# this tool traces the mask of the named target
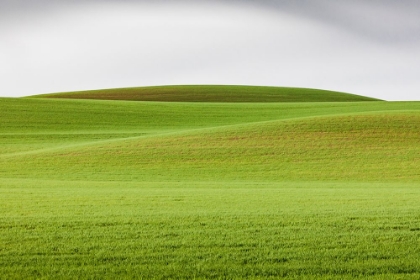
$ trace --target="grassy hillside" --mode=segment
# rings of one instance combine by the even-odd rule
[[[378,99],[345,93],[332,91],[314,89],[281,87],[245,86],[190,85],[184,86],[165,86],[145,87],[95,90],[91,91],[70,92],[40,95],[38,97],[49,98],[64,98],[87,99],[120,100],[153,101],[199,102],[339,102],[362,101],[373,101]]]
[[[357,278],[382,279],[416,279],[420,277],[420,253],[418,245],[420,236],[420,102],[300,102],[295,103],[149,102],[31,98],[0,98],[0,278],[143,278],[147,279],[194,278],[300,279],[304,278],[351,279]]]
[[[187,131],[183,133],[172,133],[160,135],[144,135],[140,133],[100,133],[90,136],[95,142],[89,142],[85,133],[73,135],[59,135],[61,141],[66,138],[74,137],[73,145],[45,149],[40,151],[2,156],[5,167],[2,173],[19,177],[83,180],[89,180],[192,181],[230,181],[234,180],[249,181],[301,180],[308,181],[315,180],[386,181],[416,181],[420,179],[419,159],[420,151],[420,114],[416,112],[395,112],[345,116],[334,116],[284,121],[259,122],[243,126],[230,126],[217,129]],[[36,135],[37,140],[41,142],[53,137]],[[14,162],[9,162],[12,156]]]

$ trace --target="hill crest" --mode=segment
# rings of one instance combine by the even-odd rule
[[[94,99],[107,100],[146,101],[179,102],[346,102],[369,101],[381,101],[381,100],[373,98],[341,92],[325,90],[305,88],[281,87],[257,86],[210,85],[178,85],[176,86],[161,86],[139,87],[92,90],[87,91],[67,92],[46,94],[31,96],[29,97],[44,98]]]

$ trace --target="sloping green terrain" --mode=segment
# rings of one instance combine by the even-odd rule
[[[86,91],[58,93],[41,95],[38,97],[47,98],[61,98],[84,99],[152,101],[193,102],[333,102],[378,101],[377,99],[346,93],[316,89],[281,87],[247,86],[198,85],[186,85],[182,86],[163,86],[109,89]]]
[[[418,279],[420,273],[420,102],[141,102],[36,98],[0,98],[0,278],[144,278],[149,279],[190,278],[266,278],[389,279]]]

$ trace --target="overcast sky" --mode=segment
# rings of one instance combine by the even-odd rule
[[[0,0],[0,96],[22,96],[53,92],[108,88],[159,85],[190,84],[234,84],[307,87],[342,91],[390,100],[420,100],[420,0],[261,0],[257,1],[237,0],[214,1],[198,0],[155,0],[151,1],[113,0]]]

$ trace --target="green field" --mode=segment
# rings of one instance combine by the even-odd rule
[[[383,102],[341,93],[305,89],[263,88],[262,100],[256,100],[260,87],[203,87],[173,87],[176,99],[161,91],[155,93],[153,101],[127,101],[141,100],[138,88],[128,99],[126,91],[110,90],[112,97],[102,94],[88,97],[83,93],[38,96],[30,98],[0,98],[0,279],[63,278],[115,279],[122,278],[166,279],[192,278],[253,279],[287,278],[292,279],[419,279],[420,272],[420,102]],[[194,89],[194,98],[181,99],[184,88]],[[229,90],[232,100],[221,99],[222,89]],[[295,96],[285,98],[284,91]]]

